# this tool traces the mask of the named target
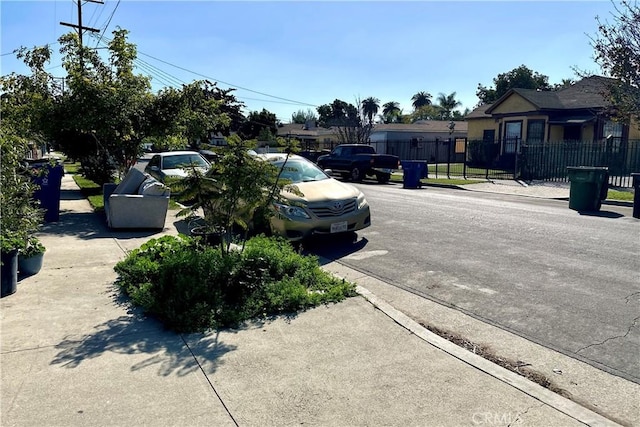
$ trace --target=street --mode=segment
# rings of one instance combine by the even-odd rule
[[[604,205],[599,213],[587,215],[568,209],[568,201],[552,200],[428,187],[417,190],[404,189],[398,184],[381,185],[357,184],[365,193],[372,209],[372,226],[358,233],[358,240],[354,243],[346,241],[337,246],[329,239],[309,245],[309,250],[427,298],[457,309],[478,319],[632,381],[640,382],[640,221],[632,217],[630,207]]]

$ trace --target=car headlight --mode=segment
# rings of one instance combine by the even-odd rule
[[[360,193],[357,199],[357,203],[358,209],[363,209],[368,204],[366,199],[363,193]]]
[[[304,209],[300,207],[277,203],[274,203],[274,206],[277,212],[289,218],[301,218],[310,219],[310,217]]]

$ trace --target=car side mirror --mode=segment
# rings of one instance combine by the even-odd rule
[[[323,172],[324,170],[325,174],[330,175],[334,174],[333,173],[332,169],[324,169]]]

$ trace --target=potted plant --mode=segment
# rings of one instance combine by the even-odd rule
[[[0,136],[0,189],[0,203],[2,207],[2,215],[0,215],[0,243],[2,268],[0,297],[4,297],[15,293],[17,288],[18,258],[18,250],[26,245],[27,238],[37,230],[42,222],[43,215],[42,211],[32,197],[35,187],[31,181],[23,161],[25,145],[24,141],[5,125]]]
[[[0,277],[1,283],[1,288],[0,297],[4,297],[15,293],[17,289],[18,263],[18,249],[22,244],[23,241],[17,235],[13,235],[9,232],[4,230],[0,237],[1,255],[0,259],[1,265]]]
[[[46,249],[37,237],[32,235],[26,240],[26,244],[18,250],[18,271],[19,275],[24,277],[37,274],[42,268],[44,256]]]
[[[178,200],[188,205],[179,212],[178,216],[187,216],[195,226],[190,231],[192,235],[205,236],[205,241],[220,244],[221,249],[228,252],[234,227],[245,231],[245,236],[255,212],[259,207],[264,206],[272,195],[270,189],[277,173],[270,163],[258,159],[251,151],[253,145],[251,141],[243,141],[236,134],[227,139],[228,145],[223,153],[206,173],[192,167],[187,177],[170,183],[173,192],[180,195]]]

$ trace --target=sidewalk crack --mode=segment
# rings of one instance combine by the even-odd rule
[[[207,374],[205,370],[189,345],[183,334],[179,334],[185,346],[189,351],[193,359],[198,366],[201,372],[209,384],[212,390],[236,427],[240,425],[237,422],[230,410],[225,403],[220,394],[211,380]]]
[[[510,422],[507,426],[508,427],[515,425],[520,421],[520,417],[523,416],[533,409],[537,409],[541,408],[545,406],[545,404],[539,404],[537,405],[533,405],[529,407],[524,411],[517,414],[516,415],[515,419]]]

